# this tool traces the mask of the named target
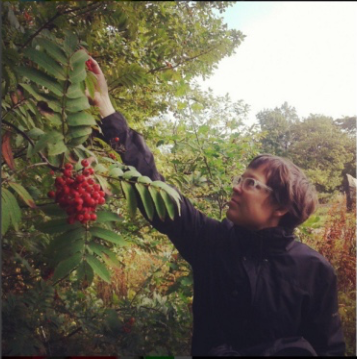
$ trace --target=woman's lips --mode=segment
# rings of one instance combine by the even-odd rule
[[[239,202],[235,199],[233,198],[232,197],[228,203],[228,205],[232,204],[232,203],[240,205],[239,204]]]

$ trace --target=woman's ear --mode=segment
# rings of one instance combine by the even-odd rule
[[[281,218],[282,217],[288,212],[288,209],[284,207],[277,207],[279,208],[275,209],[275,214],[276,216]]]

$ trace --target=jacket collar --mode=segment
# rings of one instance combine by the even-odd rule
[[[249,230],[239,226],[234,226],[235,233],[240,247],[241,252],[246,255],[259,256],[278,254],[286,252],[289,248],[296,238],[291,229],[280,227],[267,228],[257,231]]]

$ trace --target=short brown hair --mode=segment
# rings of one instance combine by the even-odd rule
[[[275,202],[288,209],[288,212],[280,219],[279,226],[286,227],[293,229],[308,219],[310,215],[314,212],[317,206],[317,194],[314,186],[309,181],[306,176],[299,167],[294,164],[288,159],[268,154],[263,154],[254,158],[247,167],[254,169],[263,166],[265,174],[267,178],[267,185],[273,189],[272,195]]]

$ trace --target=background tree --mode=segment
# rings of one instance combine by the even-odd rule
[[[295,163],[303,168],[314,183],[320,192],[332,192],[342,184],[342,172],[345,167],[345,163],[352,161],[353,155],[345,145],[350,142],[348,135],[342,132],[339,126],[334,122],[332,118],[320,115],[310,115],[307,119],[294,125],[291,130],[293,134],[289,151],[289,155]]]
[[[260,111],[256,116],[259,121],[261,129],[264,134],[262,141],[262,151],[280,156],[286,156],[288,152],[291,141],[292,131],[292,126],[300,121],[299,120],[294,107],[289,106],[286,101],[280,108],[277,107],[273,110],[268,110]]]

